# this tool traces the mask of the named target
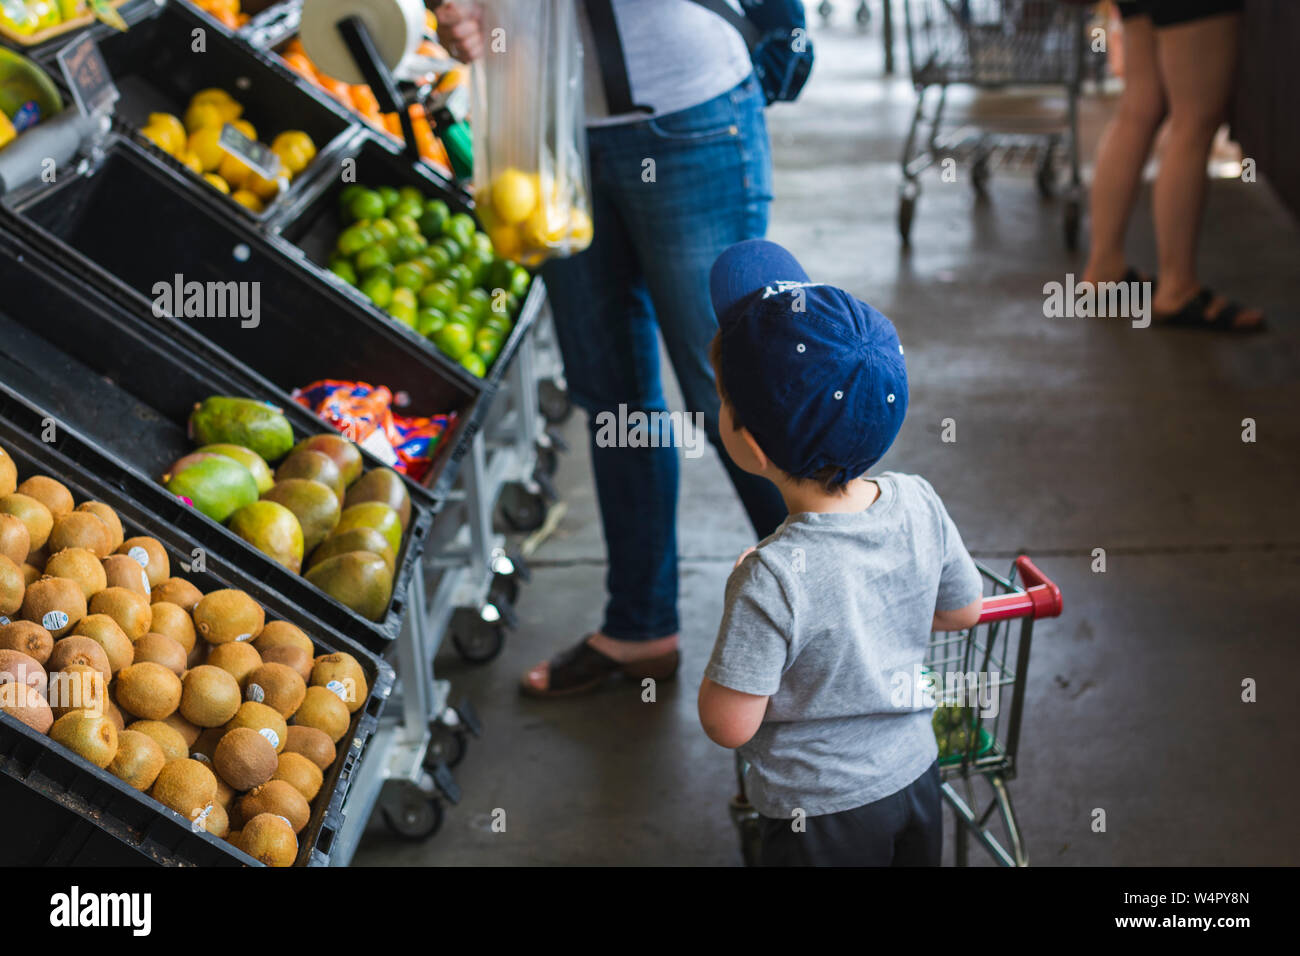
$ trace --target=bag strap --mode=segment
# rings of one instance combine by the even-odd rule
[[[741,34],[751,54],[763,39],[762,33],[754,22],[746,16],[738,12],[725,0],[691,0],[696,4],[709,10],[724,19]]]
[[[604,88],[607,107],[611,117],[636,112],[653,113],[653,109],[647,106],[635,104],[632,98],[623,47],[610,0],[583,0],[595,44]]]

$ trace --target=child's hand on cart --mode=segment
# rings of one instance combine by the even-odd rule
[[[462,62],[468,63],[481,57],[484,51],[483,15],[482,8],[475,2],[460,1],[440,3],[434,11],[438,24],[438,39],[451,54]]]

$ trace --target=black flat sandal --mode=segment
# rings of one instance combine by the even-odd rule
[[[589,635],[580,640],[576,645],[554,656],[549,663],[549,677],[547,689],[539,690],[521,679],[520,690],[523,695],[539,698],[574,696],[594,691],[615,675],[638,681],[647,678],[658,680],[670,680],[676,675],[680,662],[680,652],[676,650],[656,657],[624,664],[611,658],[592,647],[588,642]]]
[[[1251,333],[1262,331],[1265,325],[1264,320],[1248,325],[1237,325],[1235,319],[1245,311],[1245,306],[1227,299],[1216,315],[1209,317],[1209,308],[1216,298],[1215,293],[1208,288],[1203,288],[1192,299],[1177,312],[1153,317],[1153,325],[1169,327],[1240,333]]]

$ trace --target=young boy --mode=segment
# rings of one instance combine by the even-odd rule
[[[909,396],[903,350],[890,320],[841,290],[812,282],[788,251],[761,239],[730,246],[712,267],[711,292],[720,327],[712,352],[721,405],[721,436],[737,466],[772,481],[783,495],[790,514],[776,532],[743,555],[728,580],[720,632],[699,693],[699,719],[710,738],[746,758],[748,798],[761,815],[761,862],[765,865],[939,865],[942,835],[937,747],[925,701],[913,690],[931,630],[958,630],[975,624],[981,607],[981,577],[932,486],[918,476],[884,472],[868,479],[865,474],[889,449],[903,421]]]

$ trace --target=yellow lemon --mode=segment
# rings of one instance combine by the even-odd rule
[[[492,242],[494,251],[499,258],[517,259],[522,249],[518,231],[515,227],[503,225],[496,225],[488,228],[487,233]]]
[[[215,105],[220,110],[223,122],[229,122],[239,118],[243,112],[243,107],[229,94],[225,90],[217,88],[210,88],[199,91],[191,98],[189,106],[208,104]]]
[[[585,248],[590,242],[593,236],[593,225],[589,216],[583,209],[575,207],[571,212],[568,228],[570,241],[576,246]]]
[[[521,227],[521,236],[525,245],[532,248],[544,248],[557,245],[564,237],[567,225],[566,219],[558,210],[546,202],[536,208]]]
[[[256,141],[258,138],[256,130],[251,123],[246,120],[236,119],[229,123],[239,130],[250,139]]]
[[[292,130],[283,132],[277,136],[271,145],[272,151],[281,159],[291,176],[295,176],[302,172],[315,157],[317,150],[311,138],[305,132]]]
[[[233,193],[231,197],[235,202],[251,210],[256,213],[261,213],[264,209],[264,205],[261,199],[253,193],[244,189],[240,189]]]
[[[186,130],[180,119],[174,115],[168,113],[157,112],[149,114],[147,126],[161,127],[169,129],[175,137],[179,137],[182,142],[186,139]]]
[[[231,154],[224,154],[216,172],[234,189],[239,190],[243,188],[252,172],[248,166]]]
[[[265,179],[257,172],[253,170],[244,185],[245,190],[251,192],[261,200],[267,203],[278,195],[280,187],[278,181]]]
[[[178,138],[170,127],[155,125],[147,125],[141,132],[142,136],[159,148],[170,155],[174,155],[186,144],[183,137]]]
[[[196,174],[202,174],[204,171],[203,166],[197,155],[185,148],[177,158],[184,165]]]
[[[492,205],[499,219],[506,224],[516,224],[524,221],[530,217],[538,203],[539,191],[533,178],[517,169],[509,168],[498,175],[493,182],[490,189]]]
[[[225,121],[223,112],[218,105],[211,103],[198,103],[189,105],[184,115],[184,126],[191,134],[201,129],[213,127],[219,129]]]
[[[216,174],[211,172],[204,172],[203,177],[206,182],[218,191],[228,195],[230,194],[230,188],[226,181]]]
[[[215,172],[226,154],[219,144],[221,126],[210,126],[195,131],[190,136],[188,142],[188,150],[198,157],[204,172]]]

